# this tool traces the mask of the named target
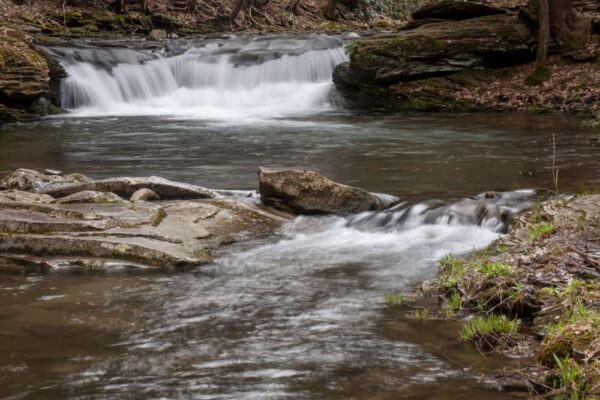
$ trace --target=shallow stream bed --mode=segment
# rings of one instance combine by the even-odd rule
[[[517,362],[499,357],[484,358],[456,337],[460,322],[415,321],[385,306],[385,293],[410,290],[436,273],[436,261],[449,252],[462,253],[485,247],[500,234],[492,225],[472,225],[448,222],[428,223],[413,217],[395,225],[354,225],[342,217],[298,218],[269,239],[226,247],[214,264],[179,273],[117,270],[89,272],[61,271],[43,275],[0,275],[0,399],[260,399],[267,398],[346,399],[507,399],[482,374]],[[255,65],[218,57],[214,50],[193,52],[175,63],[153,65],[127,52],[118,56],[122,73],[77,56],[70,72],[69,115],[0,127],[0,174],[7,173],[19,167],[79,172],[95,177],[159,175],[171,179],[221,189],[256,190],[258,166],[311,168],[336,180],[376,192],[393,194],[411,203],[435,199],[450,201],[490,190],[509,191],[524,189],[554,190],[552,165],[559,169],[559,191],[572,193],[600,183],[597,132],[582,128],[577,118],[520,114],[437,115],[421,114],[387,115],[373,111],[345,109],[328,79],[333,65],[343,60],[338,43],[294,47],[294,55],[274,55],[264,49],[290,45],[242,43],[237,46],[258,57]],[[238,82],[200,81],[161,88],[157,95],[152,79],[171,70],[176,78],[186,69],[213,68],[217,64],[230,76],[243,72],[257,84],[244,86]],[[78,86],[90,67],[99,77],[116,81],[90,88]],[[133,76],[147,76],[135,85]],[[263,77],[279,76],[275,83]]]

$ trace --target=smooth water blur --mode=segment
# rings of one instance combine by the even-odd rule
[[[580,119],[547,115],[507,114],[414,114],[394,116],[358,111],[329,111],[300,118],[279,118],[268,120],[217,122],[161,117],[53,118],[31,123],[0,126],[0,148],[4,151],[0,161],[0,173],[5,174],[18,167],[58,169],[85,173],[95,177],[134,175],[154,175],[221,189],[257,189],[257,166],[304,168],[316,170],[336,180],[373,191],[423,198],[472,195],[487,190],[512,190],[523,188],[554,189],[552,178],[553,134],[556,139],[556,166],[559,170],[559,191],[571,192],[600,182],[600,166],[597,161],[599,143],[597,131],[581,127]]]
[[[510,399],[479,375],[515,363],[499,356],[482,359],[474,349],[456,338],[461,322],[413,321],[411,305],[396,311],[385,306],[385,293],[410,290],[436,273],[436,260],[449,253],[463,254],[486,246],[503,232],[510,214],[532,207],[533,193],[522,188],[556,190],[552,178],[553,164],[559,171],[559,190],[564,193],[599,184],[598,134],[582,127],[576,118],[519,114],[436,115],[420,114],[389,114],[345,108],[328,77],[334,65],[343,60],[340,39],[319,36],[301,40],[277,37],[169,45],[163,49],[136,51],[120,49],[56,48],[50,50],[68,67],[63,100],[72,113],[35,122],[0,126],[0,174],[22,167],[80,172],[95,177],[156,175],[219,189],[257,189],[257,166],[311,168],[339,181],[377,192],[398,195],[402,202],[388,211],[339,217],[300,217],[288,223],[273,238],[221,248],[214,264],[179,273],[112,270],[76,274],[69,270],[42,275],[0,275],[0,399],[350,399]],[[490,199],[477,193],[491,190],[508,191]],[[439,308],[434,300],[426,307]]]
[[[75,116],[148,115],[164,115],[206,120],[229,121],[243,121],[305,114],[311,112],[321,112],[331,107],[328,96],[332,87],[331,78],[335,65],[348,60],[343,48],[344,38],[316,34],[300,38],[271,37],[231,38],[193,43],[181,44],[175,51],[166,47],[159,50],[99,49],[95,52],[77,47],[53,47],[46,50],[64,65],[68,77],[61,82],[61,105]]]

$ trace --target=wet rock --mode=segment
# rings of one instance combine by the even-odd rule
[[[47,204],[53,202],[54,198],[48,195],[35,193],[16,190],[8,190],[6,191],[0,191],[0,204],[5,203],[24,203]]]
[[[124,266],[171,268],[196,266],[212,261],[212,251],[223,244],[252,239],[272,233],[283,220],[251,205],[229,200],[200,200],[168,201],[159,203],[71,204],[4,203],[0,209],[0,268],[27,270],[37,270],[58,267],[92,268]],[[155,224],[157,215],[161,215],[159,223]]]
[[[210,198],[215,197],[215,193],[208,189],[199,186],[171,181],[160,177],[124,177],[120,178],[112,178],[87,182],[56,188],[52,188],[43,192],[56,198],[67,196],[74,193],[85,191],[112,192],[124,198],[129,198],[136,192],[141,189],[148,189],[154,191],[162,200],[175,199]]]
[[[506,10],[483,3],[467,1],[444,0],[446,1],[428,3],[411,13],[412,20],[442,19],[440,20],[463,20],[491,15],[506,14]]]
[[[422,282],[421,287],[421,291],[425,294],[430,294],[437,293],[438,291],[438,285],[436,280],[434,279],[429,279]]]
[[[41,173],[37,171],[28,169],[17,169],[17,170],[0,180],[0,190],[14,190],[40,192],[46,190],[50,190],[59,187],[93,181],[84,175],[76,173],[72,174],[52,173]]]
[[[165,30],[159,29],[155,29],[151,30],[148,36],[148,39],[151,40],[165,40],[167,37],[167,33]]]
[[[87,204],[110,203],[117,203],[124,202],[124,200],[116,194],[108,192],[87,191],[84,191],[76,193],[54,200],[58,204]]]
[[[0,120],[12,120],[35,116],[39,110],[34,110],[36,104],[50,92],[49,81],[49,68],[45,58],[37,52],[31,43],[32,39],[24,32],[14,27],[3,26],[0,30]]]
[[[132,195],[130,199],[130,201],[135,203],[156,200],[160,200],[160,196],[159,196],[153,191],[149,189],[144,188],[138,190],[134,193]]]
[[[313,171],[291,170],[271,170],[259,167],[259,190],[263,203],[279,209],[301,213],[354,213],[373,210],[380,210],[386,207],[383,202],[376,196],[362,189],[348,186],[335,182]]]

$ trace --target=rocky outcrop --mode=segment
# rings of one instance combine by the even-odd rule
[[[137,191],[143,189],[148,189],[152,191],[163,200],[176,199],[211,198],[217,196],[213,191],[199,186],[171,181],[160,177],[132,177],[112,178],[85,182],[53,188],[49,188],[41,191],[54,197],[62,197],[84,191],[88,191],[109,192],[114,193],[124,198],[130,198]]]
[[[328,213],[355,213],[364,211],[381,210],[387,206],[381,199],[365,190],[337,183],[313,171],[291,170],[272,170],[264,168],[259,168],[259,191],[264,204],[287,211],[303,214]]]
[[[388,103],[391,99],[397,107],[423,110],[442,109],[470,109],[470,104],[463,102],[448,102],[453,93],[480,82],[480,71],[521,63],[533,59],[534,55],[535,40],[526,24],[516,13],[476,3],[446,1],[433,6],[425,7],[415,13],[418,18],[427,18],[413,29],[403,30],[391,35],[360,40],[347,45],[350,61],[337,67],[334,73],[334,80],[337,86],[344,91],[357,92],[369,99],[383,99]],[[352,94],[349,98],[355,98],[357,94]],[[440,20],[440,18],[458,20]]]
[[[412,20],[429,20],[433,19],[448,20],[453,20],[458,21],[491,15],[506,14],[507,10],[495,7],[488,4],[469,1],[470,2],[450,0],[428,3],[411,13]]]
[[[428,24],[412,30],[400,32],[394,35],[355,42],[349,46],[350,64],[337,68],[341,70],[336,73],[336,83],[352,87],[367,85],[389,86],[398,83],[452,74],[468,69],[477,69],[504,63],[504,61],[532,56],[533,38],[525,25],[521,23],[516,15],[498,15],[478,18],[455,22],[441,22]]]
[[[72,174],[65,174],[60,171],[47,170],[42,173],[34,170],[21,168],[17,170],[0,180],[0,190],[13,190],[38,192],[55,189],[60,187],[83,183],[88,183],[93,181],[86,176],[78,173]]]
[[[58,204],[87,204],[110,203],[119,203],[125,201],[120,197],[113,193],[108,192],[86,191],[82,191],[54,200]]]
[[[50,94],[49,77],[49,68],[45,57],[36,51],[32,44],[32,38],[16,28],[7,26],[0,26],[0,122],[20,119],[52,113],[55,109],[47,99]]]
[[[199,192],[197,187],[155,178],[117,178],[109,181],[108,187],[120,188],[121,193],[127,193],[134,189],[123,186],[127,182],[138,188],[145,182],[157,188],[170,200],[164,201],[134,203],[125,200],[113,193],[88,191],[73,192],[73,188],[59,192],[67,197],[56,198],[51,195],[17,190],[0,190],[0,269],[35,271],[64,267],[77,268],[101,268],[119,266],[166,268],[192,267],[212,261],[212,252],[221,245],[260,237],[271,233],[285,220],[250,202],[242,202],[232,198],[202,198],[193,200],[183,199],[189,197],[206,197],[213,192]],[[35,174],[43,182],[60,175]],[[35,190],[36,185],[30,185],[30,190]]]

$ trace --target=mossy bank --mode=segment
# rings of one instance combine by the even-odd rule
[[[522,361],[522,369],[507,371],[504,375],[521,381],[520,389],[528,389],[532,396],[557,399],[591,399],[600,397],[600,262],[600,195],[584,195],[576,197],[555,199],[540,204],[532,211],[522,215],[516,220],[512,232],[496,241],[488,250],[465,257],[447,256],[441,261],[438,275],[435,281],[424,284],[425,294],[438,296],[446,312],[445,317],[464,321],[464,327],[457,334],[457,340],[469,341],[483,352],[500,352],[519,357]]]

